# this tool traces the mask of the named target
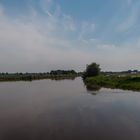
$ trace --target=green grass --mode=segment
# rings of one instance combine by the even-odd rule
[[[69,79],[73,79],[79,75],[73,75],[71,74],[72,75],[68,74],[58,75],[43,74],[45,75],[41,74],[21,74],[23,75],[17,74],[19,75],[15,74],[6,74],[8,75],[4,74],[6,75],[0,75],[0,82],[9,81],[30,81],[34,80],[49,79],[56,80]]]
[[[120,77],[116,75],[117,76],[98,75],[100,76],[91,77],[87,77],[84,81],[85,85],[89,87],[96,86],[110,88],[117,88],[121,89],[130,90],[140,91],[140,77],[136,76],[138,77],[130,76],[132,75]]]

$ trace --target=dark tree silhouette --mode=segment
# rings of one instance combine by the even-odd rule
[[[95,63],[91,63],[90,65],[87,65],[86,69],[83,75],[84,80],[86,77],[90,77],[99,75],[100,71],[100,66],[99,65]]]

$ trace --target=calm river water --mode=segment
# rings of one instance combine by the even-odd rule
[[[60,81],[50,80],[44,80],[29,82],[6,82],[0,83],[0,140],[140,140],[140,93],[138,92],[125,91],[121,90],[102,89],[98,91],[89,91],[85,88],[81,78],[77,78],[74,80],[64,80]]]

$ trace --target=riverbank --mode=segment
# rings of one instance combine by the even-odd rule
[[[109,88],[115,89],[113,88],[115,88],[127,90],[140,91],[140,77],[130,76],[131,75],[127,76],[121,76],[117,75],[113,76],[109,75],[101,75],[93,77],[88,77],[84,79],[84,82],[87,87],[87,88],[91,89],[95,90],[93,89],[98,89],[102,87]]]
[[[68,79],[72,79],[72,80],[79,76],[78,74],[68,74],[56,75],[44,74],[42,73],[38,74],[40,73],[36,74],[31,74],[27,73],[29,74],[10,74],[0,75],[0,82],[13,81],[25,81],[40,80],[46,79],[59,80]]]

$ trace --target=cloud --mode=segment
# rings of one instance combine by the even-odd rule
[[[119,24],[118,27],[118,31],[122,31],[120,32],[126,31],[132,28],[136,23],[138,19],[139,14],[140,10],[139,12],[140,5],[140,1],[138,0],[135,4],[134,2],[133,4],[131,0],[127,0],[127,2],[130,6],[130,3],[131,5],[132,6],[127,9],[128,12],[128,16],[122,21],[123,22]]]
[[[41,6],[44,12],[50,17],[52,17],[53,16],[50,11],[51,5],[52,7],[53,1],[51,0],[42,0],[41,2]]]
[[[88,54],[73,47],[74,45],[71,40],[71,39],[65,37],[66,33],[69,30],[74,30],[75,27],[74,27],[72,19],[69,17],[65,17],[59,20],[59,22],[57,18],[48,17],[48,18],[44,20],[43,25],[42,22],[38,24],[37,19],[28,20],[29,18],[25,19],[25,18],[12,19],[7,16],[2,12],[0,12],[0,19],[1,17],[0,26],[0,64],[1,66],[0,71],[25,71],[23,72],[30,71],[48,71],[52,69],[57,69],[61,68],[62,69],[77,68],[77,70],[81,69],[81,66],[85,65],[85,64],[88,60],[90,57]],[[60,24],[61,26],[58,25]]]
[[[84,38],[91,38],[91,37],[94,32],[96,28],[95,24],[91,22],[89,22],[85,21],[81,23],[81,29],[79,30],[81,30],[79,34],[79,38],[80,40],[84,40]]]
[[[49,7],[45,7],[47,11],[51,13],[50,17],[47,13],[45,16],[40,14],[33,6],[31,12],[27,15],[15,17],[10,17],[4,12],[6,9],[1,7],[0,10],[0,67],[0,72],[6,71],[11,72],[40,72],[49,71],[53,69],[74,69],[79,71],[83,71],[86,65],[92,62],[96,62],[100,64],[103,70],[126,70],[132,68],[140,68],[139,63],[139,56],[140,48],[139,50],[140,43],[140,39],[135,40],[132,42],[123,43],[119,45],[116,45],[112,43],[106,43],[99,38],[95,38],[93,37],[96,30],[96,25],[92,22],[83,21],[79,24],[69,15],[64,14],[61,10],[61,7],[58,11],[57,6],[54,11]],[[52,4],[52,1],[46,1],[48,2]]]

